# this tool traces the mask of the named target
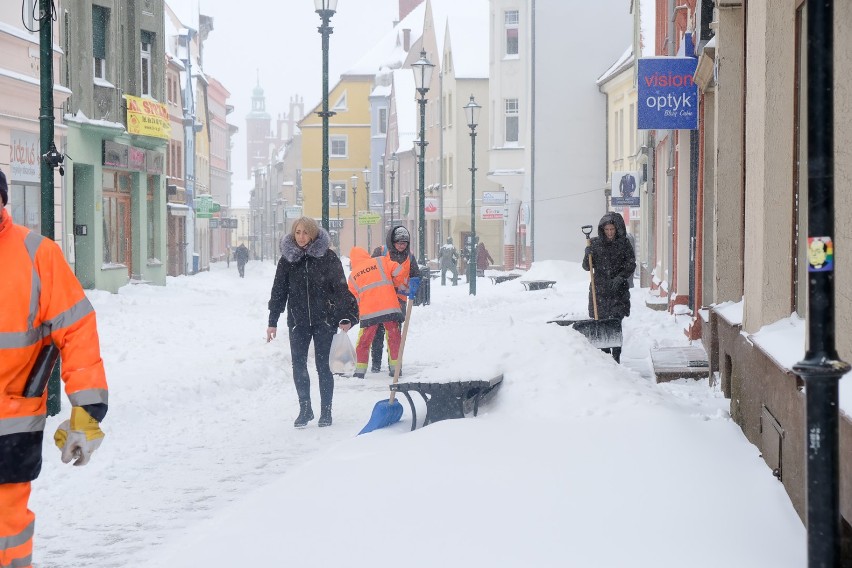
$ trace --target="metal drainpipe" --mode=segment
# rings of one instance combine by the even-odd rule
[[[531,0],[531,18],[530,16],[531,28],[530,37],[533,38],[531,42],[530,79],[531,83],[530,110],[530,129],[531,133],[530,152],[530,225],[527,229],[527,233],[530,245],[530,257],[529,262],[532,263],[535,259],[535,167],[536,145],[536,106],[535,101],[536,67],[536,44],[535,40],[536,0]],[[517,230],[515,239],[516,245],[516,258],[518,258],[517,241]]]
[[[674,250],[674,236],[673,232],[674,226],[673,196],[676,189],[674,185],[675,159],[675,146],[674,142],[675,130],[669,129],[668,134],[668,148],[669,154],[667,172],[667,227],[668,243],[667,266],[668,299],[670,304],[672,299],[675,295],[673,288],[674,276],[673,270]],[[668,8],[670,17],[667,44],[667,53],[670,57],[675,55],[675,24],[676,12],[675,8],[676,0],[668,0]]]

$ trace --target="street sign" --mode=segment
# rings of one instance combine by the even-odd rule
[[[195,198],[194,203],[196,215],[197,218],[205,218],[209,219],[212,218],[213,200],[211,195],[200,195]]]
[[[375,225],[380,223],[381,219],[381,215],[378,213],[367,211],[362,211],[358,213],[358,225]]]
[[[343,220],[339,219],[329,219],[329,228],[332,229],[339,229],[343,228],[343,224],[344,224]]]
[[[302,206],[288,206],[283,209],[285,214],[288,219],[296,219],[302,216]]]
[[[216,229],[220,227],[220,219],[216,218],[210,218],[209,221],[209,228],[212,229]]]
[[[505,191],[485,191],[482,195],[482,205],[502,205],[507,203],[507,195]]]
[[[485,206],[481,207],[481,214],[480,216],[481,220],[503,220],[508,218],[508,207],[504,206]]]

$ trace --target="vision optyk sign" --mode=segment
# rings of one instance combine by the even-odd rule
[[[697,64],[697,59],[690,57],[655,57],[639,59],[638,64],[638,129],[678,129],[693,130],[698,128],[698,88],[693,79]]]

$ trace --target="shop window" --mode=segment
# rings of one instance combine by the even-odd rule
[[[104,184],[103,197],[103,224],[104,238],[103,263],[108,264],[122,264],[130,266],[130,188],[132,184],[130,174],[112,174],[104,173],[104,179],[115,177],[108,186]]]
[[[154,198],[156,186],[155,176],[148,176],[147,181],[147,247],[147,259],[153,259],[157,258],[158,233],[156,229],[156,202]]]
[[[380,108],[378,111],[378,129],[377,129],[380,134],[387,134],[387,123],[388,109],[384,108]]]
[[[20,224],[25,226],[34,232],[41,234],[41,202],[40,187],[37,185],[26,185],[11,183],[9,186],[9,205],[12,217],[16,223]]]
[[[796,313],[801,317],[806,317],[808,300],[807,279],[808,191],[807,112],[807,2],[802,2],[796,10],[795,81],[795,97],[794,120],[795,135],[794,142],[794,153],[797,158],[794,162],[793,213],[794,224],[792,235],[791,273],[793,277],[791,295],[792,300],[791,311]]]

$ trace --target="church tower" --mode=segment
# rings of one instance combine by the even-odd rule
[[[271,116],[266,111],[264,91],[260,84],[258,71],[258,79],[252,95],[252,110],[246,115],[246,120],[247,178],[251,178],[254,168],[267,164],[269,159],[271,131]]]

